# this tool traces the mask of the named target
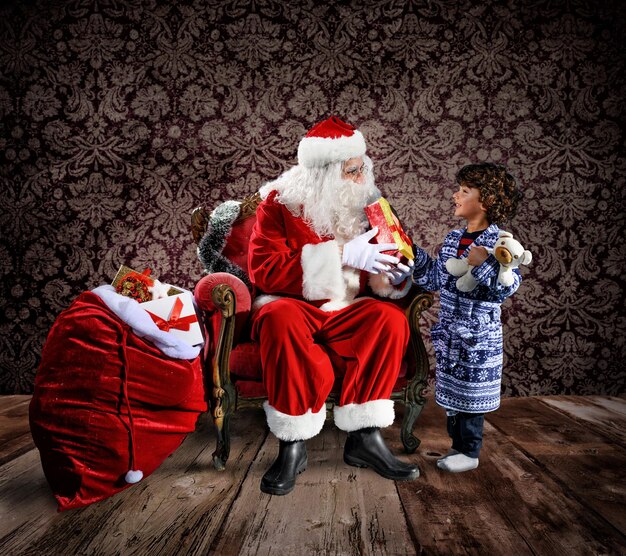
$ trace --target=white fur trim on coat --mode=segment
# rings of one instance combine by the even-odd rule
[[[259,188],[259,193],[262,200],[264,200],[268,197],[271,192],[276,190],[276,185],[274,182],[270,182],[265,184]]]
[[[308,300],[341,299],[345,298],[346,288],[343,276],[340,250],[337,241],[332,240],[316,244],[307,244],[302,247],[301,262],[303,273],[303,281],[302,285],[303,297]]]
[[[409,276],[401,288],[397,288],[392,285],[389,278],[383,273],[375,275],[370,273],[369,280],[369,284],[373,292],[382,297],[386,297],[392,299],[399,299],[405,297],[409,291],[412,285],[412,280]]]
[[[263,406],[266,414],[268,426],[270,430],[278,439],[286,441],[306,440],[315,436],[320,432],[324,424],[326,416],[326,407],[324,404],[318,413],[313,413],[310,408],[305,414],[294,416],[283,413],[272,407],[267,400]]]
[[[330,300],[319,307],[322,311],[329,312],[339,310],[364,299],[355,297],[359,294],[360,286],[360,271],[350,267],[343,267],[342,274],[344,282],[344,288],[343,297]]]
[[[339,310],[361,301],[368,298],[366,297],[360,297],[355,299],[347,299],[335,300],[329,301],[323,304],[319,307],[321,311],[327,312],[331,312]]]
[[[254,300],[251,308],[253,312],[257,311],[263,306],[267,304],[282,298],[282,296],[273,295],[267,294],[262,294],[257,297]]]
[[[117,317],[130,326],[133,332],[138,336],[148,340],[167,356],[178,359],[196,359],[202,346],[191,346],[170,333],[159,329],[146,310],[142,309],[136,300],[117,293],[112,285],[103,285],[91,291],[98,296]]]
[[[300,142],[298,148],[298,161],[300,165],[308,168],[326,165],[333,162],[341,162],[356,157],[363,156],[366,151],[366,145],[363,135],[358,130],[354,130],[354,133],[348,137],[345,136],[337,138],[313,137],[304,137]]]
[[[353,403],[342,406],[335,406],[334,411],[334,420],[337,427],[343,431],[350,432],[369,427],[385,427],[389,426],[393,423],[395,416],[393,400],[385,399],[379,399],[357,404]]]

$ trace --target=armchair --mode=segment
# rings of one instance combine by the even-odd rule
[[[201,312],[207,340],[202,357],[202,362],[217,439],[213,462],[216,469],[223,470],[229,456],[230,446],[229,429],[231,417],[235,411],[247,407],[261,407],[266,397],[263,381],[258,344],[250,340],[248,320],[255,291],[247,276],[247,251],[250,234],[256,218],[256,209],[262,199],[256,192],[241,202],[225,201],[210,214],[203,206],[193,210],[191,224],[193,237],[198,246],[199,257],[209,272],[195,286],[195,297]],[[432,294],[414,286],[407,296],[399,301],[404,306],[410,329],[410,343],[391,397],[405,405],[404,417],[401,429],[401,440],[406,451],[412,454],[421,443],[413,434],[413,427],[426,402],[422,394],[427,382],[429,368],[427,355],[419,328],[421,313],[431,307],[433,300]],[[338,401],[334,388],[327,401],[327,411]],[[341,369],[341,361],[336,361],[337,368]]]

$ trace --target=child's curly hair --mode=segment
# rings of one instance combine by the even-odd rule
[[[458,184],[464,183],[468,186],[479,190],[479,199],[486,210],[486,216],[489,222],[501,225],[511,220],[517,211],[518,204],[522,197],[522,193],[514,177],[508,173],[504,166],[491,163],[469,164],[461,168],[457,174],[456,179]]]

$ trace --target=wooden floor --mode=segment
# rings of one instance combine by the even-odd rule
[[[430,401],[417,423],[422,443],[416,454],[401,458],[420,464],[421,478],[409,483],[395,483],[379,477],[370,470],[347,467],[342,460],[344,434],[328,421],[319,436],[307,442],[310,468],[300,476],[294,493],[277,498],[259,492],[260,478],[276,454],[277,440],[267,433],[262,412],[250,409],[234,416],[231,459],[223,473],[212,469],[213,435],[204,415],[196,432],[150,477],[112,498],[86,508],[58,513],[30,437],[27,420],[28,396],[0,397],[0,555],[80,555],[287,554],[451,554],[528,555],[626,554],[626,397],[553,397],[505,399],[500,410],[488,415],[485,427],[485,443],[478,470],[462,474],[447,474],[437,469],[434,461],[448,448],[443,411]],[[400,453],[398,424],[383,433],[395,453]],[[403,409],[397,405],[397,421]]]

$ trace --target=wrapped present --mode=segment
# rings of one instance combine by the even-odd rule
[[[154,285],[155,280],[150,277],[151,269],[146,269],[141,273],[125,265],[121,265],[112,283],[118,293],[134,299],[140,303],[148,301],[152,299],[152,294],[150,290]]]
[[[141,273],[125,265],[121,265],[112,283],[118,293],[125,296],[130,297],[141,303],[167,296],[176,295],[182,293],[183,291],[167,284],[163,284],[151,276],[151,269],[147,268]]]
[[[372,228],[378,226],[378,233],[374,239],[375,243],[396,243],[398,248],[397,251],[388,251],[387,253],[396,256],[401,259],[413,260],[414,256],[412,248],[412,240],[404,231],[395,212],[389,203],[384,197],[380,197],[377,201],[365,207],[365,212]]]
[[[140,307],[147,311],[153,320],[161,330],[168,332],[176,337],[192,346],[203,344],[203,338],[201,329],[195,309],[191,293],[186,291],[181,293],[154,300],[143,302]]]

